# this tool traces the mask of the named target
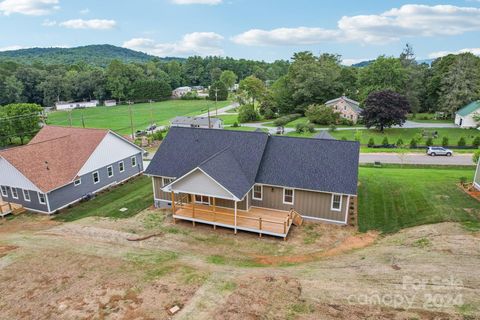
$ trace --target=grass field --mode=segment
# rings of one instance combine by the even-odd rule
[[[132,105],[132,111],[134,126],[135,130],[144,130],[152,121],[158,125],[167,125],[171,119],[177,116],[195,115],[207,112],[208,106],[213,107],[214,102],[207,100],[169,100],[164,102],[138,104]],[[129,111],[127,105],[112,107],[101,107],[82,109],[76,109],[71,112],[73,126],[79,127],[82,126],[82,113],[84,118],[85,126],[89,128],[100,128],[111,129],[123,134],[127,134],[131,132]],[[47,124],[67,126],[71,123],[69,122],[70,111],[56,111],[49,114]],[[218,102],[218,108],[226,106],[231,102],[227,101]]]
[[[152,183],[150,178],[143,176],[134,179],[120,186],[116,187],[112,190],[97,195],[95,199],[77,204],[71,208],[65,210],[55,217],[56,220],[67,222],[72,221],[91,216],[118,218],[125,218],[133,216],[141,211],[145,209],[153,203],[152,188]],[[125,207],[129,210],[123,212],[118,210]]]
[[[359,191],[359,231],[374,229],[384,232],[395,232],[402,228],[418,225],[446,221],[471,221],[478,222],[480,218],[480,203],[467,195],[456,186],[461,176],[471,180],[474,174],[474,169],[456,168],[431,168],[427,167],[409,168],[401,168],[392,166],[383,168],[361,167],[359,175],[360,184]]]
[[[297,124],[302,123],[307,123],[310,121],[306,118],[308,117],[301,117],[299,118],[286,124],[285,127],[290,128],[295,128]],[[315,124],[315,128],[326,128],[331,127],[328,125],[319,125]],[[276,127],[273,122],[269,122],[265,123],[265,126],[274,127]],[[339,128],[347,127],[351,127],[353,126],[341,125],[335,126]],[[359,124],[357,125],[354,126],[362,127],[364,125]]]
[[[408,120],[415,121],[413,122],[434,123],[453,123],[453,119],[435,119],[435,114],[429,113],[417,113],[414,118],[412,113],[407,116]]]

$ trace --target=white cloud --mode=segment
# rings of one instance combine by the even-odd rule
[[[59,4],[59,0],[5,0],[0,2],[0,13],[3,13],[5,15],[9,15],[15,13],[36,16],[47,15],[60,8],[58,4]]]
[[[459,54],[469,52],[475,55],[480,56],[480,48],[464,48],[466,49],[462,49],[455,51],[441,51],[433,52],[429,54],[429,58],[437,58],[445,56],[449,54]]]
[[[115,27],[116,25],[116,21],[114,20],[96,19],[87,20],[81,19],[71,19],[73,20],[68,20],[60,23],[58,24],[59,26],[68,28],[73,29],[91,29],[102,30],[111,29]]]
[[[401,6],[376,15],[344,16],[339,20],[335,29],[312,28],[301,27],[293,28],[280,28],[269,30],[251,29],[232,38],[235,43],[246,45],[300,45],[317,44],[328,41],[343,42],[378,43],[382,43],[399,40],[403,37],[429,36],[449,36],[462,34],[466,32],[480,30],[480,8],[454,6],[450,5],[440,5],[432,6],[412,4]]]
[[[158,56],[182,56],[199,55],[203,56],[212,55],[223,55],[224,52],[221,46],[224,37],[214,32],[195,32],[193,33],[185,34],[182,39],[176,42],[166,43],[158,43],[151,39],[147,38],[134,38],[123,43],[123,47],[152,54]]]
[[[90,13],[90,9],[88,8],[86,8],[79,11],[79,13],[83,15]]]
[[[0,47],[0,52],[7,51],[17,50],[22,49],[23,49],[27,48],[19,45],[12,45],[10,46]]]
[[[184,5],[197,4],[216,5],[220,4],[224,1],[222,0],[171,0],[173,4]]]
[[[42,26],[49,27],[51,27],[57,25],[57,22],[54,20],[45,19],[42,24]]]

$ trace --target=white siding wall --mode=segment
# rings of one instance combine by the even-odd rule
[[[475,113],[472,113],[466,116],[461,116],[457,114],[455,118],[455,124],[461,126],[463,128],[473,128],[477,127],[477,124],[473,117],[474,117]],[[461,120],[462,124],[460,125],[460,120]]]
[[[173,183],[172,185],[172,189],[179,192],[204,195],[222,198],[233,199],[232,195],[228,192],[216,182],[202,172],[202,171],[198,169],[182,179]]]

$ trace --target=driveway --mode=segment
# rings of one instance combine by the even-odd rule
[[[226,112],[228,111],[235,108],[239,106],[239,104],[238,102],[234,102],[229,105],[224,107],[217,110],[217,114],[220,115],[228,113]],[[215,116],[215,109],[213,108],[211,109],[210,110],[210,116],[213,117]],[[208,116],[208,112],[203,114],[198,115],[198,117],[206,117]]]
[[[473,165],[472,158],[472,154],[459,154],[449,157],[442,156],[434,157],[428,156],[424,154],[412,153],[401,155],[394,153],[360,153],[360,163],[372,163],[378,161],[382,163],[407,164],[416,164],[439,165]]]

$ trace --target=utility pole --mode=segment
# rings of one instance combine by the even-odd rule
[[[134,130],[133,121],[132,112],[131,105],[129,102],[129,113],[130,119],[131,131],[131,135],[133,140],[135,139]]]
[[[210,130],[211,126],[211,121],[210,114],[210,110],[209,103],[207,108],[208,118],[208,127]]]
[[[71,111],[67,114],[69,114],[69,122],[71,128],[72,126],[72,111]]]
[[[215,88],[215,115],[218,116],[217,104],[218,100],[218,88]]]
[[[83,128],[85,128],[84,113],[83,109],[82,111],[81,118]]]

